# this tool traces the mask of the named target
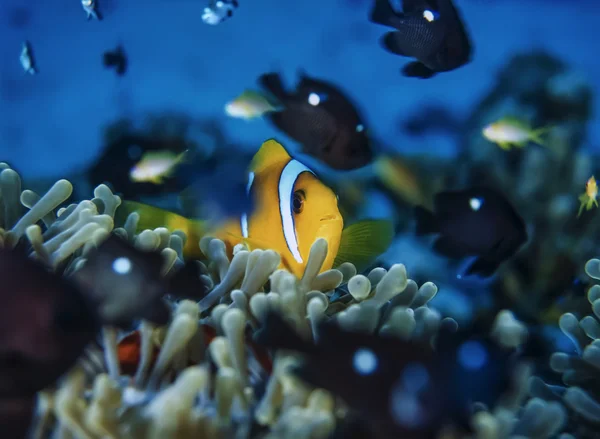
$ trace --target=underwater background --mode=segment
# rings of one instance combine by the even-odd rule
[[[59,352],[46,380],[26,395],[23,411],[35,411],[35,437],[230,437],[309,438],[339,437],[600,438],[600,273],[596,189],[600,151],[600,64],[596,44],[600,5],[595,0],[453,0],[472,46],[469,60],[430,77],[410,77],[403,69],[414,56],[400,56],[380,41],[387,29],[371,17],[376,0],[285,1],[263,0],[108,0],[68,2],[1,0],[0,13],[0,248],[24,252],[47,266],[53,277],[11,256],[0,256],[0,274],[17,273],[2,294],[46,290],[64,294],[63,277],[82,292],[96,326],[66,333],[73,352]],[[306,77],[331,84],[349,100],[359,116],[335,116],[369,141],[317,148],[290,135],[320,135],[333,123],[323,115],[292,112],[294,85]],[[313,208],[291,188],[290,219],[301,257],[293,253],[283,210],[271,197],[283,186],[262,189],[261,167],[277,157],[305,166],[316,179],[301,183],[321,192]],[[343,217],[344,229],[321,246],[300,242],[317,228],[298,219],[303,208],[326,221]],[[262,218],[254,237],[244,222],[256,206],[246,198],[253,183],[265,205],[281,214],[281,224]],[[21,366],[6,359],[22,348],[22,338],[9,336],[25,319],[6,320],[6,347],[0,339],[0,368],[10,376]],[[104,255],[138,261],[142,269],[126,285],[104,274],[120,270],[103,266]],[[184,400],[172,420],[197,408],[196,394],[183,395],[186,386],[206,395],[201,414],[164,429],[166,405]],[[284,368],[298,360],[278,350],[303,352],[306,362],[298,375],[316,391],[289,382]],[[386,345],[365,336],[397,335],[404,343],[422,342],[439,347],[422,358],[412,345]],[[289,323],[323,350],[314,351],[265,310],[288,310]],[[3,404],[20,393],[0,380],[0,425],[14,438]],[[259,94],[268,73],[280,74],[289,96]],[[485,335],[532,362],[526,367],[486,344],[470,345]],[[430,384],[386,394],[397,375],[388,371],[405,371],[402,379]],[[448,0],[403,0],[434,11],[430,22],[446,18],[435,6]],[[198,218],[218,223],[235,215],[237,223],[218,232],[194,222]],[[169,261],[164,268],[135,251],[156,251]],[[463,202],[495,210],[477,216],[457,206]],[[214,23],[205,18],[206,8],[231,10]],[[397,360],[398,353],[427,368],[428,375]],[[319,332],[318,323],[336,320],[342,329]],[[190,260],[202,259],[192,281],[187,277]],[[164,165],[170,168],[154,179],[143,174]],[[66,343],[52,332],[52,341],[35,341],[49,347]],[[324,182],[339,199],[332,211]],[[284,108],[291,115],[284,122],[270,119]],[[106,241],[108,235],[123,237],[130,247]],[[460,342],[444,339],[444,330],[460,334]],[[524,137],[505,143],[493,134]],[[194,316],[194,327],[178,319],[184,314]],[[385,411],[388,398],[393,406],[390,416],[373,414]],[[337,91],[317,92],[324,103]],[[281,237],[265,246],[263,238],[280,233]],[[86,16],[86,3],[102,18]],[[77,360],[86,377],[70,368]],[[498,132],[485,133],[493,123],[500,123]],[[419,407],[407,394],[423,397]],[[443,372],[431,364],[452,364]],[[345,389],[359,375],[354,392]],[[382,369],[386,377],[368,381]],[[67,409],[78,400],[86,408]],[[281,293],[272,305],[265,297]],[[354,413],[367,427],[354,425]],[[247,183],[248,164],[255,167]],[[172,295],[160,299],[163,287]],[[398,12],[403,2],[390,2]],[[254,345],[267,345],[268,355]]]

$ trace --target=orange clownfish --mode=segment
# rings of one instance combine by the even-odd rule
[[[205,221],[189,219],[175,213],[135,202],[124,201],[117,211],[115,219],[116,224],[123,223],[128,214],[136,211],[141,215],[137,231],[165,227],[171,231],[178,230],[185,232],[188,238],[184,248],[184,256],[199,259],[203,256],[199,248],[199,239],[206,235],[221,239],[225,242],[230,253],[235,245],[243,243],[250,249],[273,249],[281,255],[282,266],[297,276],[302,277],[311,247],[317,238],[325,238],[328,243],[328,254],[321,270],[326,270],[345,262],[352,262],[360,269],[364,269],[386,250],[393,237],[393,224],[386,220],[363,220],[344,229],[344,222],[339,210],[337,195],[317,177],[315,173],[302,163],[290,156],[283,146],[274,140],[267,140],[261,147],[254,157],[250,165],[248,181],[248,190],[255,200],[254,212],[227,221],[219,227],[211,229]]]
[[[598,186],[593,175],[586,183],[586,191],[579,196],[580,206],[579,211],[577,217],[579,218],[585,206],[586,211],[589,211],[594,205],[598,208],[598,203],[596,199],[598,194]]]

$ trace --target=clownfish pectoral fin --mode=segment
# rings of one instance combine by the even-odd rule
[[[393,239],[394,235],[394,226],[392,222],[387,220],[365,220],[351,225],[343,230],[339,249],[333,265],[334,268],[345,262],[349,262],[355,265],[358,271],[362,271],[375,262],[375,259],[387,250]]]
[[[281,144],[273,139],[269,139],[263,143],[261,147],[252,160],[250,167],[251,171],[255,173],[259,173],[270,166],[276,163],[286,162],[290,160],[291,156]]]

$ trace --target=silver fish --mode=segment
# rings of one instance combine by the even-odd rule
[[[20,56],[20,62],[25,72],[33,75],[37,73],[34,63],[30,45],[27,41],[22,43],[22,48]]]

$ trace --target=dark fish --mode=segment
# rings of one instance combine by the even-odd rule
[[[104,52],[103,57],[103,63],[104,67],[109,68],[114,68],[118,76],[123,76],[126,72],[128,63],[126,55],[122,46],[120,45],[113,51],[108,51]]]
[[[460,259],[469,256],[477,256],[476,260],[470,265],[465,274],[478,274],[485,277],[493,274],[501,263],[513,255],[528,240],[524,221],[506,198],[501,193],[489,188],[471,188],[465,190],[441,192],[435,195],[433,213],[420,206],[415,207],[417,224],[416,235],[440,234],[434,244],[434,249],[441,254],[451,258]]]
[[[402,69],[403,75],[410,77],[429,78],[437,73],[456,69],[466,64],[471,60],[472,50],[471,43],[458,13],[451,0],[403,0],[403,13],[394,11],[388,0],[375,0],[375,4],[370,16],[371,22],[394,28],[397,30],[386,33],[381,40],[382,46],[388,51],[395,54],[417,59],[407,65]]]
[[[303,73],[300,74],[300,81],[293,92],[288,92],[283,85],[280,75],[276,73],[266,73],[259,78],[259,83],[275,97],[283,107],[281,111],[269,113],[265,115],[277,128],[301,144],[304,152],[317,158],[332,168],[343,170],[355,169],[366,165],[373,160],[373,153],[364,120],[356,107],[343,92],[332,84],[310,77]]]
[[[2,300],[0,314],[0,429],[5,437],[25,437],[30,426],[37,392],[50,386],[76,363],[86,347],[94,338],[100,326],[98,317],[86,297],[65,279],[48,271],[45,267],[29,257],[20,249],[10,250],[0,248],[0,296]]]
[[[193,267],[188,264],[166,279],[162,274],[163,258],[160,252],[140,250],[113,233],[88,258],[84,266],[73,274],[73,278],[79,287],[83,289],[97,308],[103,323],[127,329],[136,319],[145,319],[158,325],[164,325],[169,321],[171,314],[170,307],[162,297],[169,291],[178,297],[196,296],[202,298],[208,287],[198,277],[193,276]]]
[[[474,329],[455,333],[453,328],[443,326],[438,337],[435,350],[427,343],[346,331],[331,322],[320,325],[317,345],[304,341],[278,314],[272,313],[267,316],[263,328],[256,336],[258,342],[275,349],[293,350],[305,354],[300,366],[292,371],[312,386],[324,388],[339,396],[377,432],[375,437],[434,438],[443,426],[451,423],[468,431],[474,401],[491,405],[510,387],[509,372],[514,365],[515,352],[503,350],[484,337],[478,336]]]

